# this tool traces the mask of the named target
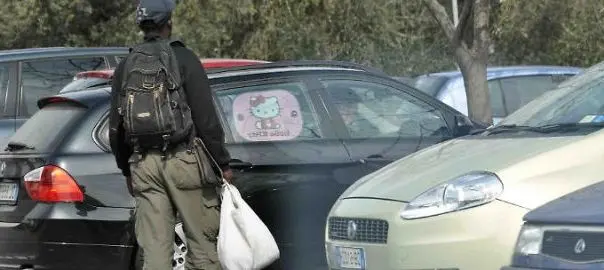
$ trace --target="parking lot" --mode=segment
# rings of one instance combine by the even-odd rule
[[[262,269],[306,270],[357,269],[557,270],[604,269],[603,153],[604,149],[604,73],[602,28],[596,24],[604,8],[604,2],[502,1],[470,0],[366,1],[204,1],[181,0],[170,10],[168,38],[182,37],[182,44],[198,58],[186,58],[202,67],[210,87],[205,93],[215,109],[217,134],[195,134],[202,141],[221,141],[230,157],[214,168],[223,175],[230,168],[233,175],[232,183],[272,235],[279,249],[279,259]],[[111,118],[120,77],[118,66],[132,55],[130,49],[151,36],[134,18],[142,13],[132,1],[120,0],[106,2],[56,0],[51,4],[35,1],[5,4],[0,34],[0,94],[0,269],[99,270],[140,270],[155,257],[146,255],[136,234],[142,193],[153,188],[127,178],[116,157],[116,137]],[[201,258],[190,241],[193,231],[200,231],[215,244],[225,232],[206,228],[212,217],[205,216],[203,228],[188,225],[175,205],[166,229],[174,232],[172,270],[192,268],[190,258]],[[199,185],[204,200],[187,208],[222,209],[221,185]],[[173,157],[200,170],[200,179],[208,177],[198,156],[177,157],[174,151]],[[158,169],[163,174],[171,173],[184,182],[186,170]],[[172,235],[153,230],[149,243],[160,245],[162,235]],[[190,72],[191,67],[175,61],[180,76]],[[156,117],[158,108],[135,117]],[[134,151],[127,164],[141,164]],[[214,162],[214,153],[206,149],[205,157]],[[152,212],[163,212],[155,199]],[[206,104],[200,99],[186,104]],[[230,253],[245,253],[236,247]],[[225,264],[220,257],[213,264]]]

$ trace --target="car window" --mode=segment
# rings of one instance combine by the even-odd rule
[[[569,79],[574,76],[576,76],[573,74],[556,74],[552,76],[552,80],[554,84],[559,84]]]
[[[9,85],[9,73],[10,65],[7,63],[2,63],[0,66],[0,118],[11,117],[15,116],[13,112],[11,112],[7,111],[6,101],[7,102],[8,101]]]
[[[88,77],[74,80],[69,83],[62,88],[58,93],[63,93],[79,91],[86,90],[97,87],[105,87],[111,85],[111,80],[103,78]]]
[[[21,143],[34,148],[30,151],[41,153],[46,153],[52,150],[51,147],[55,146],[57,141],[63,139],[63,134],[69,130],[73,125],[86,111],[86,109],[79,107],[62,103],[50,104],[37,112],[23,124],[9,140],[11,142]]]
[[[443,76],[421,76],[414,80],[414,86],[418,89],[424,92],[433,97],[437,97],[440,92],[445,84],[450,78]]]
[[[604,122],[604,61],[589,68],[582,73],[571,78],[559,84],[557,88],[547,92],[543,95],[535,99],[512,114],[499,123],[499,125],[520,125],[535,126],[565,124],[588,123],[599,123]]]
[[[490,95],[492,113],[493,117],[505,117],[507,114],[504,106],[502,89],[499,80],[489,80],[488,83],[488,87]]]
[[[448,135],[448,128],[441,114],[435,108],[392,87],[380,84],[367,82],[348,80],[325,80],[323,83],[330,99],[338,111],[349,133],[352,138],[396,137],[403,136],[416,137],[438,135]]]
[[[501,84],[505,100],[506,108],[508,113],[512,113],[529,102],[538,97],[547,91],[556,87],[557,85],[552,79],[551,75],[539,75],[537,76],[521,76],[501,79]]]
[[[101,121],[94,135],[97,143],[101,145],[98,145],[105,150],[110,150],[109,129],[109,117],[105,116]]]
[[[54,95],[58,93],[66,84],[70,83],[78,72],[105,69],[106,65],[105,61],[103,57],[90,57],[88,58],[77,58],[69,59],[65,58],[35,61],[31,61],[23,62],[22,68],[21,91],[21,98],[22,100],[20,108],[21,110],[20,114],[24,116],[30,116],[38,110],[37,105],[37,100],[42,97]]]
[[[223,115],[226,120],[235,142],[268,141],[304,140],[318,139],[323,137],[318,124],[318,117],[308,97],[304,84],[300,82],[291,82],[289,83],[277,83],[243,87],[217,91],[217,96]]]

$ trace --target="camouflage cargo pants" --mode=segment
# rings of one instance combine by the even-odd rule
[[[179,213],[182,221],[188,248],[186,259],[185,269],[197,269],[210,270],[221,269],[218,259],[216,247],[220,216],[219,211],[219,196],[215,187],[202,186],[200,170],[195,155],[189,152],[183,147],[169,151],[163,160],[159,152],[150,152],[131,163],[132,183],[136,203],[135,226],[135,232],[138,243],[144,254],[144,270],[165,270],[172,269],[175,233],[175,213]]]

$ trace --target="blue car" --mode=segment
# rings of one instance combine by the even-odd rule
[[[581,72],[583,68],[558,66],[507,66],[505,67],[488,67],[487,72],[488,85],[490,92],[493,118],[493,122],[496,123],[500,120],[545,92],[553,88],[561,82]],[[450,71],[448,72],[431,73],[416,77],[413,81],[415,87],[461,112],[467,116],[468,114],[467,102],[463,78],[460,71]],[[402,82],[409,82],[403,77],[399,77]]]
[[[504,267],[500,270],[579,270],[604,269],[604,182],[599,182],[559,198],[526,214],[524,218],[525,222],[518,238],[511,266]]]

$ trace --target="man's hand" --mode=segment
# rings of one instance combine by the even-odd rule
[[[228,168],[225,168],[223,171],[223,177],[230,185],[232,182],[233,174],[232,169]]]

